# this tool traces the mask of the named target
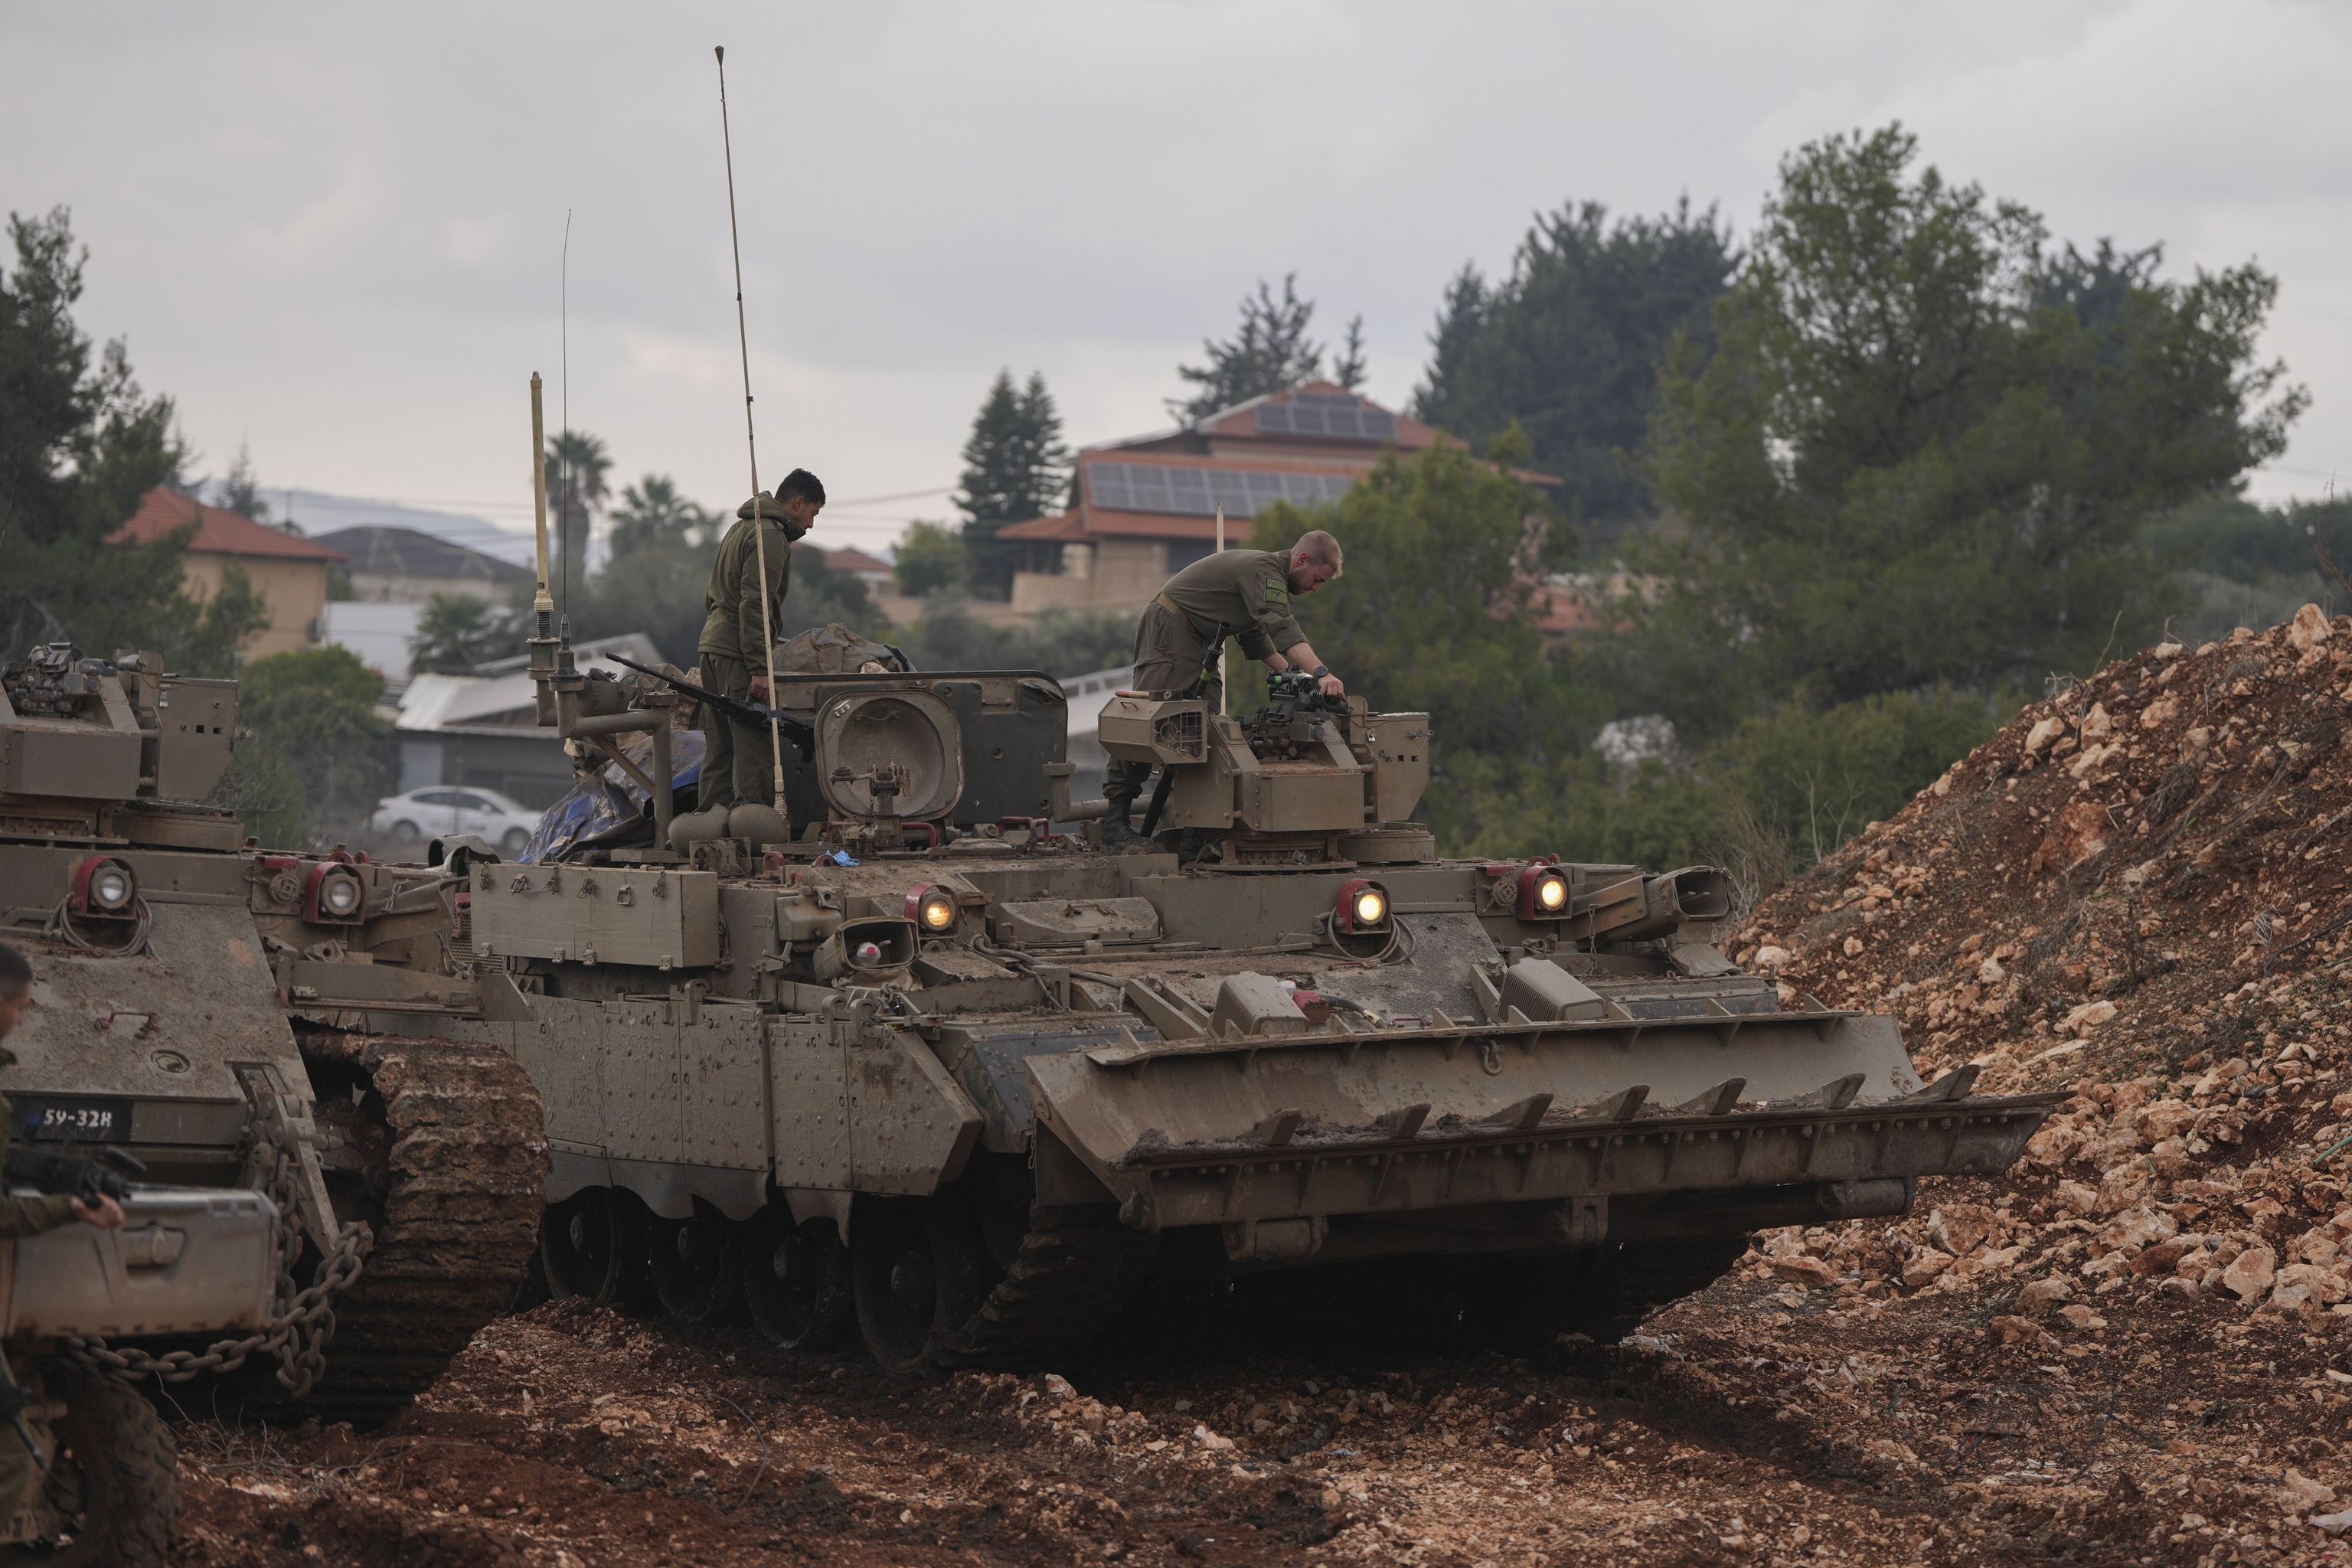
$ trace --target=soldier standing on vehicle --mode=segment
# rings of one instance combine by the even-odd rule
[[[1214,664],[1226,637],[1238,636],[1244,654],[1279,673],[1294,667],[1312,672],[1326,696],[1343,696],[1344,684],[1325,667],[1307,641],[1290,606],[1294,596],[1313,592],[1342,573],[1342,550],[1333,535],[1319,530],[1306,533],[1286,552],[1233,550],[1212,553],[1180,571],[1145,609],[1137,630],[1133,688],[1159,695],[1207,698],[1212,711],[1222,710],[1223,692]],[[1113,851],[1149,842],[1129,823],[1132,805],[1152,771],[1149,763],[1113,760],[1106,774],[1103,845]]]
[[[32,1237],[77,1220],[103,1228],[119,1228],[125,1223],[122,1209],[113,1197],[101,1194],[95,1205],[64,1194],[18,1196],[0,1191],[0,1238]],[[21,951],[0,942],[0,1043],[18,1026],[32,1000],[33,972]],[[34,1458],[12,1424],[0,1423],[0,1520],[13,1515],[33,1474]],[[5,1153],[14,1110],[5,1096],[0,1094],[0,1153]],[[16,1057],[0,1045],[0,1068],[13,1064]]]
[[[771,610],[780,616],[789,588],[792,546],[813,526],[827,498],[822,482],[806,469],[795,468],[777,486],[773,496],[764,492],[739,508],[738,521],[719,545],[705,595],[707,617],[698,640],[700,681],[705,689],[740,700],[770,702],[766,661],[768,646],[781,637],[781,626],[768,620]],[[767,726],[726,718],[706,704],[702,723],[708,737],[696,804],[701,812],[770,802],[773,763]],[[766,531],[764,594],[760,570],[762,528]]]

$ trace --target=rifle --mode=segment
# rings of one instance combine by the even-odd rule
[[[95,1159],[77,1158],[70,1144],[57,1152],[13,1142],[0,1162],[5,1180],[12,1184],[29,1185],[47,1194],[68,1194],[90,1205],[107,1196],[121,1200],[129,1194],[129,1179],[145,1176],[147,1164],[118,1147],[101,1145]]]
[[[739,721],[765,727],[772,722],[794,742],[804,763],[814,760],[814,736],[813,727],[806,721],[767,706],[730,697],[642,665],[614,653],[603,656],[635,671],[653,678]]]

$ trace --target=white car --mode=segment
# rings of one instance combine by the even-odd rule
[[[475,786],[433,786],[381,800],[371,820],[371,827],[405,847],[425,838],[475,835],[497,847],[501,855],[510,857],[522,851],[542,815],[493,791]]]

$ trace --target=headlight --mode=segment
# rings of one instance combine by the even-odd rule
[[[953,890],[936,885],[919,885],[907,894],[905,911],[907,918],[914,921],[921,933],[927,935],[945,934],[953,931],[958,921],[959,907]]]
[[[122,907],[129,902],[132,885],[129,875],[120,868],[110,866],[100,871],[91,880],[91,893],[93,904],[110,910]]]
[[[1520,873],[1519,883],[1518,914],[1522,920],[1549,920],[1558,919],[1567,914],[1570,900],[1570,885],[1566,875],[1556,867],[1549,864],[1538,864],[1526,868]]]
[[[1336,926],[1342,932],[1377,931],[1387,928],[1390,915],[1390,899],[1383,886],[1376,881],[1354,878],[1341,887],[1336,908]]]
[[[127,915],[136,901],[138,888],[135,875],[127,863],[112,857],[100,856],[85,859],[76,868],[69,904],[74,913],[100,916]]]
[[[347,875],[330,876],[321,882],[320,900],[321,910],[338,918],[347,918],[358,909],[362,900],[362,888],[357,879]]]

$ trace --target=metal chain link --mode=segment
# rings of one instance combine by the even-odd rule
[[[353,1284],[374,1241],[372,1228],[359,1221],[341,1225],[309,1288],[298,1289],[292,1273],[303,1239],[294,1191],[295,1161],[280,1148],[268,1192],[278,1211],[278,1271],[270,1321],[262,1331],[241,1339],[218,1341],[202,1352],[177,1350],[158,1357],[135,1347],[113,1350],[100,1337],[63,1336],[68,1352],[81,1363],[131,1382],[152,1374],[165,1383],[183,1383],[206,1373],[233,1371],[257,1351],[274,1353],[279,1363],[275,1378],[292,1398],[306,1396],[325,1372],[324,1348],[335,1330],[332,1301]]]

